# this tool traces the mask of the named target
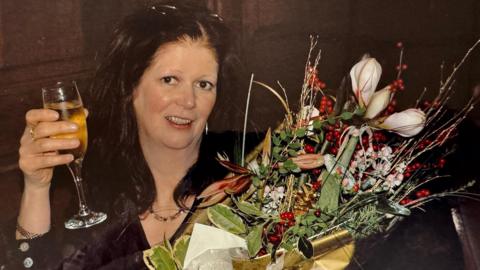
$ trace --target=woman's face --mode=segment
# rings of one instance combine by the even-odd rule
[[[182,150],[187,149],[193,151],[198,149],[201,136],[216,99],[216,90],[218,70],[218,64],[214,52],[201,40],[187,39],[166,44],[160,47],[155,55],[151,64],[145,71],[133,93],[133,103],[139,130],[139,136],[142,146],[152,146],[171,149]]]

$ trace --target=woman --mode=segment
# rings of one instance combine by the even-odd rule
[[[231,70],[230,37],[228,30],[218,16],[198,7],[165,5],[160,5],[138,11],[125,19],[116,30],[107,50],[105,58],[97,71],[90,93],[89,134],[91,139],[84,166],[85,179],[91,190],[90,203],[109,214],[108,222],[85,230],[64,232],[63,235],[75,236],[72,244],[53,245],[54,232],[49,232],[51,225],[51,211],[49,195],[52,184],[53,167],[71,162],[74,156],[68,154],[58,154],[59,150],[76,148],[79,144],[78,139],[51,139],[52,135],[75,131],[77,127],[72,123],[59,121],[57,112],[44,109],[29,110],[26,115],[26,128],[21,140],[19,165],[24,174],[24,186],[16,233],[17,245],[8,252],[14,268],[20,265],[30,268],[47,269],[58,267],[64,269],[143,269],[142,251],[167,239],[172,241],[182,233],[183,227],[199,202],[196,198],[208,185],[225,174],[214,161],[214,150],[202,138],[217,97],[228,78],[227,71]],[[59,263],[61,256],[68,257]]]

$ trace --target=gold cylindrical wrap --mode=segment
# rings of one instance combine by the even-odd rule
[[[345,268],[349,263],[353,255],[354,249],[353,239],[350,233],[346,230],[341,230],[331,234],[311,241],[313,248],[313,258],[307,258],[301,254],[299,250],[295,249],[285,253],[283,269],[296,270],[308,270],[313,268],[317,269],[340,270]],[[270,264],[271,258],[269,254],[253,259],[241,259],[235,258],[232,260],[233,264],[233,269],[237,270],[264,269]],[[277,257],[280,257],[282,251],[278,251]]]

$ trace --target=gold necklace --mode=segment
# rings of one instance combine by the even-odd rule
[[[172,221],[179,217],[181,214],[185,212],[185,209],[181,208],[179,208],[177,212],[169,216],[162,216],[153,211],[153,206],[150,206],[149,209],[150,214],[152,214],[155,219],[160,222],[165,222]]]

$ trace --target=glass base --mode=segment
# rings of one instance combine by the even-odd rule
[[[107,214],[101,212],[97,212],[89,211],[89,212],[83,215],[78,214],[74,216],[65,222],[65,228],[70,229],[75,229],[88,228],[92,226],[96,225],[106,220],[107,218]]]

